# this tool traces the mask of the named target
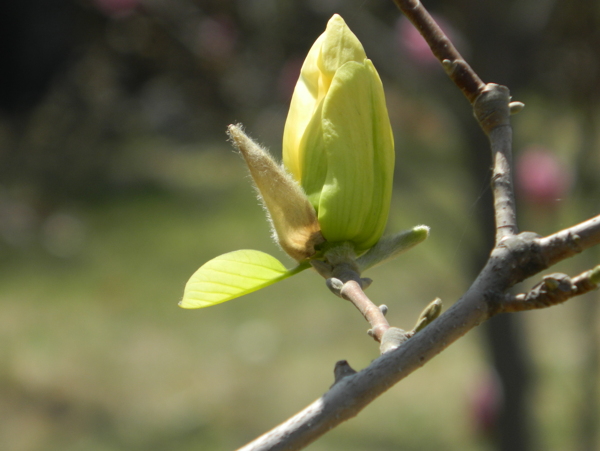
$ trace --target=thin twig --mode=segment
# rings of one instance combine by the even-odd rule
[[[558,262],[575,255],[593,246],[600,244],[600,214],[586,221],[546,237],[539,240],[540,244],[544,251],[544,257],[548,267],[552,266]]]
[[[369,333],[376,341],[381,343],[383,335],[390,327],[390,325],[380,308],[373,303],[366,295],[359,284],[354,280],[350,280],[344,284],[340,292],[341,297],[352,302],[354,306],[358,309],[371,326]]]
[[[429,45],[436,58],[441,62],[448,75],[473,106],[477,119],[490,141],[493,160],[492,188],[494,193],[496,220],[496,244],[505,237],[517,234],[516,212],[511,171],[512,152],[511,148],[512,132],[509,121],[510,113],[509,109],[510,97],[508,88],[493,84],[485,84],[464,59],[419,0],[393,0],[396,4],[419,31]],[[493,96],[493,102],[488,98]]]
[[[369,333],[375,340],[381,343],[384,334],[390,327],[389,323],[385,317],[387,311],[387,307],[381,308],[375,305],[364,292],[363,288],[368,286],[371,282],[371,279],[361,277],[357,266],[352,259],[348,260],[339,256],[345,254],[342,252],[337,252],[333,257],[329,256],[333,263],[317,261],[312,261],[311,263],[317,272],[326,278],[327,287],[335,294],[340,297],[351,302],[361,313],[371,326]]]
[[[420,32],[427,42],[433,53],[443,66],[448,75],[469,101],[472,104],[484,88],[484,83],[475,72],[467,63],[419,0],[393,0],[399,8]]]
[[[598,285],[592,280],[592,269],[573,278],[561,273],[556,273],[544,276],[543,280],[532,288],[529,292],[508,297],[504,304],[504,312],[514,312],[544,308],[560,304],[572,298],[597,289]]]
[[[475,101],[473,105],[475,116],[489,139],[492,153],[493,169],[491,184],[494,197],[494,207],[496,226],[496,244],[506,237],[518,234],[512,174],[512,129],[509,122],[510,112],[509,108],[510,96],[508,88],[494,84],[488,84]]]

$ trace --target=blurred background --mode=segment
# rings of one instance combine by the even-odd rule
[[[447,307],[459,298],[487,259],[492,237],[489,182],[490,152],[465,99],[449,81],[418,34],[390,0],[23,0],[0,5],[0,449],[10,451],[230,450],[239,447],[308,405],[332,385],[334,362],[345,358],[358,370],[377,357],[377,346],[366,334],[367,324],[352,307],[330,294],[320,277],[308,271],[255,294],[205,310],[187,311],[177,308],[186,280],[202,263],[219,254],[242,248],[260,249],[286,259],[273,243],[242,160],[226,141],[226,125],[239,121],[278,157],[288,103],[304,56],[333,13],[340,13],[364,45],[383,79],[398,150],[390,232],[426,223],[433,229],[429,240],[401,258],[366,274],[375,280],[368,293],[375,302],[388,304],[391,324],[410,329],[424,306],[439,295]],[[498,317],[473,331],[412,376],[398,384],[359,415],[310,446],[309,450],[600,450],[598,293],[592,293],[551,309]],[[600,204],[599,168],[600,6],[599,2],[539,0],[425,1],[443,28],[484,81],[505,84],[527,108],[514,118],[516,175],[521,229],[547,234],[597,215]],[[599,250],[591,250],[553,269],[575,275],[598,264]],[[527,290],[538,278],[517,289]]]

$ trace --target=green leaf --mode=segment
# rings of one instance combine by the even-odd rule
[[[361,272],[372,267],[394,258],[423,241],[429,236],[429,226],[421,225],[409,230],[403,231],[394,235],[383,237],[368,251],[356,260]]]
[[[199,268],[191,277],[186,285],[183,298],[179,303],[180,307],[189,309],[206,307],[221,303],[244,295],[253,292],[289,277],[309,267],[309,263],[303,263],[291,270],[287,270],[281,262],[270,255],[260,251],[252,250],[238,250],[217,257],[209,261]]]

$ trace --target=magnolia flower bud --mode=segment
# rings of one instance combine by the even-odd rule
[[[371,61],[367,59],[363,47],[339,15],[334,15],[330,20],[325,31],[312,46],[304,63],[292,99],[283,137],[283,163],[302,187],[316,211],[322,235],[329,243],[351,242],[359,253],[373,246],[383,234],[389,212],[392,188],[394,163],[393,137],[381,81]]]

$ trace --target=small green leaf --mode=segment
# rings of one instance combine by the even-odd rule
[[[291,270],[287,270],[281,262],[270,255],[260,251],[252,250],[238,250],[217,257],[209,261],[199,268],[191,277],[186,285],[183,298],[179,303],[180,307],[189,309],[207,307],[239,297],[270,285],[293,275],[309,267],[309,263],[304,263]]]
[[[429,236],[429,226],[421,225],[409,230],[403,231],[394,235],[382,237],[377,244],[356,260],[361,272],[372,267],[394,258],[423,241]]]

